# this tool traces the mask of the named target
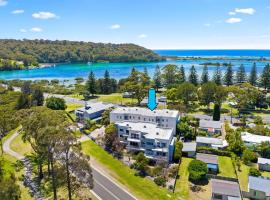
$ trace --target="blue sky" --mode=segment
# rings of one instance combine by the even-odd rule
[[[61,39],[100,42],[125,43],[135,43],[153,49],[270,49],[270,0],[0,0],[0,38],[12,38],[21,39],[26,38],[33,39],[37,38],[50,39]]]

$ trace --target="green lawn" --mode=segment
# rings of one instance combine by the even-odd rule
[[[178,194],[184,199],[188,199],[189,195],[189,183],[188,179],[189,175],[188,168],[189,163],[194,159],[182,157],[182,161],[180,166],[179,173],[178,172],[179,177],[176,183],[175,189],[175,193]]]
[[[218,158],[219,171],[218,175],[221,176],[227,177],[236,178],[236,176],[232,162],[231,158],[230,157],[220,156]]]
[[[24,143],[22,139],[22,135],[20,134],[11,142],[10,147],[13,151],[17,152],[23,155],[29,154],[33,152],[31,145],[28,143]]]
[[[95,100],[103,102],[119,104],[124,104],[122,105],[129,104],[135,104],[137,103],[136,99],[127,98],[123,98],[121,93],[112,93],[114,94],[106,95],[97,95],[98,97],[97,99],[93,99]]]
[[[131,169],[119,161],[114,158],[100,147],[92,141],[87,141],[82,144],[82,152],[92,157],[107,169],[109,170],[111,175],[118,181],[122,184],[126,186],[129,190],[141,200],[162,200],[175,199],[175,195],[169,192],[165,189],[158,187],[155,183],[150,180],[146,178],[142,178],[134,175],[135,171]]]
[[[77,109],[78,108],[82,107],[85,105],[78,103],[66,103],[67,106],[66,111],[67,112],[71,112]]]

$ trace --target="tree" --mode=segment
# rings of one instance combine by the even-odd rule
[[[266,94],[262,93],[264,92],[258,91],[258,93],[256,97],[254,98],[256,98],[255,102],[255,106],[260,109],[267,109],[268,107],[267,97]]]
[[[230,65],[228,65],[224,76],[224,82],[226,86],[234,85],[233,84],[233,73],[232,66]]]
[[[29,108],[31,107],[31,100],[29,95],[22,93],[21,93],[17,101],[15,109],[16,108],[17,110]]]
[[[268,140],[267,142],[263,142],[258,145],[257,148],[258,151],[262,157],[270,159],[270,143]]]
[[[189,180],[193,182],[197,182],[202,180],[206,178],[206,175],[208,171],[207,164],[199,160],[192,160],[189,165],[188,167],[189,175]]]
[[[215,94],[217,90],[217,85],[213,82],[209,82],[204,84],[203,84],[200,89],[199,92],[199,100],[201,104],[207,106],[208,110],[210,109],[210,103],[213,102],[214,102],[215,96]]]
[[[106,70],[104,75],[103,84],[103,92],[104,94],[108,94],[111,93],[111,83],[110,76],[108,70]]]
[[[196,86],[198,85],[198,76],[195,68],[193,64],[191,68],[190,67],[189,82]]]
[[[155,178],[154,181],[158,186],[160,186],[165,187],[166,185],[166,181],[165,177],[161,176],[159,176]]]
[[[43,90],[42,92],[41,88],[37,87],[33,87],[35,88],[32,88],[32,96],[31,101],[32,101],[31,105],[34,106],[42,106],[44,102]]]
[[[113,109],[109,109],[105,110],[102,114],[101,124],[105,126],[108,126],[110,123],[110,113],[112,110]]]
[[[172,89],[167,89],[166,91],[166,95],[167,99],[173,102],[174,103],[176,101],[177,97],[177,89],[175,88],[170,88]]]
[[[262,74],[261,72],[260,80],[260,84],[264,89],[268,89],[269,91],[270,87],[270,66],[268,63],[264,68]]]
[[[183,82],[187,82],[186,81],[185,69],[183,65],[181,65],[179,73],[179,82],[178,80],[179,84],[185,83]]]
[[[256,86],[257,84],[257,70],[256,63],[253,63],[253,64],[250,74],[249,78],[249,82],[252,86]]]
[[[163,72],[162,76],[164,81],[164,83],[167,88],[171,86],[172,85],[176,84],[177,80],[177,75],[178,69],[176,65],[169,64],[169,65],[164,66],[163,68]]]
[[[14,120],[12,116],[12,113],[8,110],[4,109],[0,109],[0,137],[1,153],[2,156],[3,152],[3,143],[2,141],[4,137],[8,132],[10,129],[12,122],[14,125]]]
[[[184,105],[188,107],[189,107],[190,102],[191,102],[195,101],[197,96],[196,96],[197,94],[196,87],[192,84],[188,82],[184,82],[186,83],[182,83],[177,89],[177,98],[183,101]]]
[[[146,175],[148,170],[149,170],[148,163],[149,165],[149,159],[145,157],[143,152],[140,152],[136,157],[136,159],[134,160],[136,160],[132,166],[132,168],[134,168],[139,171],[139,175],[141,176],[145,176]]]
[[[217,85],[222,85],[222,73],[220,69],[220,68],[219,64],[216,68],[215,72],[213,76],[213,80],[216,84]]]
[[[257,157],[255,153],[248,149],[245,149],[243,152],[242,158],[244,163],[247,165],[248,165],[252,162],[257,162]]]
[[[241,155],[243,151],[245,148],[244,144],[241,137],[241,132],[239,131],[235,131],[231,129],[229,130],[226,129],[226,140],[228,141],[229,145],[228,149],[233,152],[237,155]]]
[[[243,64],[241,64],[237,72],[236,77],[236,82],[239,84],[246,82],[246,75],[245,68]]]
[[[249,175],[252,176],[257,177],[261,176],[261,172],[255,168],[251,167],[249,170]]]
[[[209,80],[208,68],[207,65],[204,65],[203,71],[201,77],[201,84],[207,83]]]
[[[47,107],[53,110],[65,110],[66,108],[67,107],[64,99],[56,97],[50,97],[46,99],[46,107]]]
[[[153,77],[154,85],[155,88],[158,93],[159,88],[161,88],[162,84],[162,76],[161,71],[159,65],[157,65],[155,69],[155,72]]]
[[[118,137],[117,129],[115,125],[116,124],[110,124],[106,127],[105,131],[105,135],[103,139],[104,145],[106,150],[111,151],[117,155],[118,156],[120,156],[122,154],[123,146]]]
[[[213,119],[213,121],[220,121],[220,111],[221,113],[220,109],[220,105],[218,104],[214,104]]]
[[[87,92],[93,96],[96,94],[97,90],[96,85],[96,81],[95,76],[93,72],[94,71],[91,71],[88,77],[88,79],[86,83],[86,88]]]
[[[175,145],[174,156],[173,154],[173,159],[175,163],[179,163],[181,159],[182,155],[182,151],[183,145],[181,141],[177,141]]]
[[[0,199],[5,200],[17,200],[21,199],[21,195],[20,186],[16,184],[16,179],[14,174],[11,174],[10,177],[6,178],[0,178]],[[1,165],[0,167],[1,168]],[[1,172],[1,169],[0,170]]]
[[[31,82],[30,81],[27,81],[23,82],[23,84],[21,88],[22,93],[26,95],[30,95],[31,93]]]

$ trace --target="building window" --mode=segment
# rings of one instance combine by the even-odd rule
[[[126,134],[129,134],[129,130],[126,130]]]
[[[140,117],[137,118],[140,120]]]
[[[123,132],[125,130],[121,129],[120,128],[120,132]]]
[[[153,143],[152,142],[148,142],[145,144],[149,145],[153,145]]]
[[[222,195],[218,194],[213,194],[214,199],[221,199],[222,200]]]

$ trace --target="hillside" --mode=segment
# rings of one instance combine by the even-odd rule
[[[6,59],[19,61],[23,61],[25,66],[36,65],[40,63],[64,63],[68,62],[73,63],[100,62],[139,62],[156,61],[161,60],[163,58],[156,54],[152,51],[137,45],[131,44],[107,44],[101,43],[83,42],[67,41],[65,40],[61,41],[39,40],[22,40],[4,39],[0,39],[0,59]]]

